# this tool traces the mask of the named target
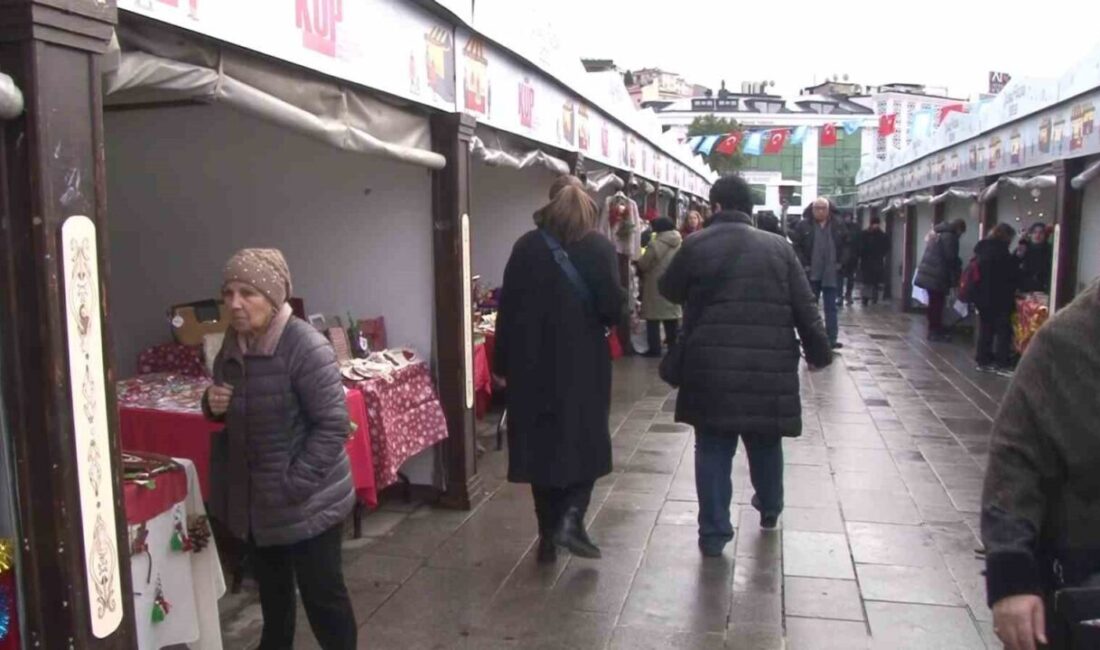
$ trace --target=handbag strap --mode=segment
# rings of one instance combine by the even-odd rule
[[[561,246],[560,242],[544,229],[540,228],[539,232],[549,248],[556,262],[565,274],[575,292],[582,302],[586,309],[591,308],[595,302],[591,289],[585,281],[565,250]]]

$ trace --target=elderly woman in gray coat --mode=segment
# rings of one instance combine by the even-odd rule
[[[225,471],[215,478],[212,509],[237,537],[251,542],[264,622],[260,650],[292,648],[294,640],[297,584],[312,630],[324,650],[355,648],[357,626],[342,573],[341,550],[343,524],[355,501],[345,444],[350,428],[340,374],[331,344],[311,326],[294,316],[287,302],[291,289],[290,273],[282,253],[272,249],[244,249],[233,256],[226,265],[222,296],[231,313],[231,325],[214,366],[215,385],[208,389],[202,404],[208,418],[224,422]]]

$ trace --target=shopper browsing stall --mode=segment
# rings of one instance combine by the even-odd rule
[[[310,325],[293,316],[287,300],[292,286],[289,269],[281,252],[271,249],[245,249],[232,256],[224,270],[223,298],[231,311],[231,324],[214,365],[214,384],[202,402],[208,418],[226,423],[221,442],[212,453],[222,453],[226,467],[212,487],[212,508],[235,536],[254,544],[254,564],[264,621],[261,648],[289,648],[293,645],[296,611],[296,582],[315,635],[324,650],[356,648],[357,625],[342,575],[341,546],[344,520],[352,510],[355,498],[345,444],[350,428],[339,369],[330,343]]]

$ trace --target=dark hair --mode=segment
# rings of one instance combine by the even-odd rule
[[[756,218],[757,228],[763,231],[779,235],[783,234],[781,232],[779,218],[773,213],[769,211],[759,213]]]
[[[951,222],[951,227],[956,233],[961,234],[966,232],[967,228],[967,222],[963,219],[959,218]]]
[[[1029,227],[1027,232],[1030,234],[1038,230],[1042,230],[1045,232],[1047,229],[1047,225],[1043,222],[1036,222]]]
[[[1016,231],[1010,224],[1001,222],[996,225],[991,232],[990,237],[991,238],[1001,239],[1009,243],[1016,236]]]
[[[711,186],[709,198],[712,204],[720,205],[723,210],[734,210],[747,214],[751,214],[754,206],[753,192],[749,184],[738,174],[729,174],[720,178]]]
[[[870,218],[870,224],[873,225],[881,225],[881,219],[879,216],[875,215]]]
[[[659,217],[650,224],[655,233],[661,233],[671,231],[676,229],[675,224],[670,218],[664,217]]]

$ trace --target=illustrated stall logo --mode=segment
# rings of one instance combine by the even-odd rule
[[[296,25],[302,33],[304,47],[325,55],[334,57],[336,53],[336,32],[337,24],[342,21],[342,0],[296,0]]]
[[[526,78],[519,83],[518,94],[518,100],[520,122],[524,127],[533,128],[533,118],[535,99],[535,89]]]

